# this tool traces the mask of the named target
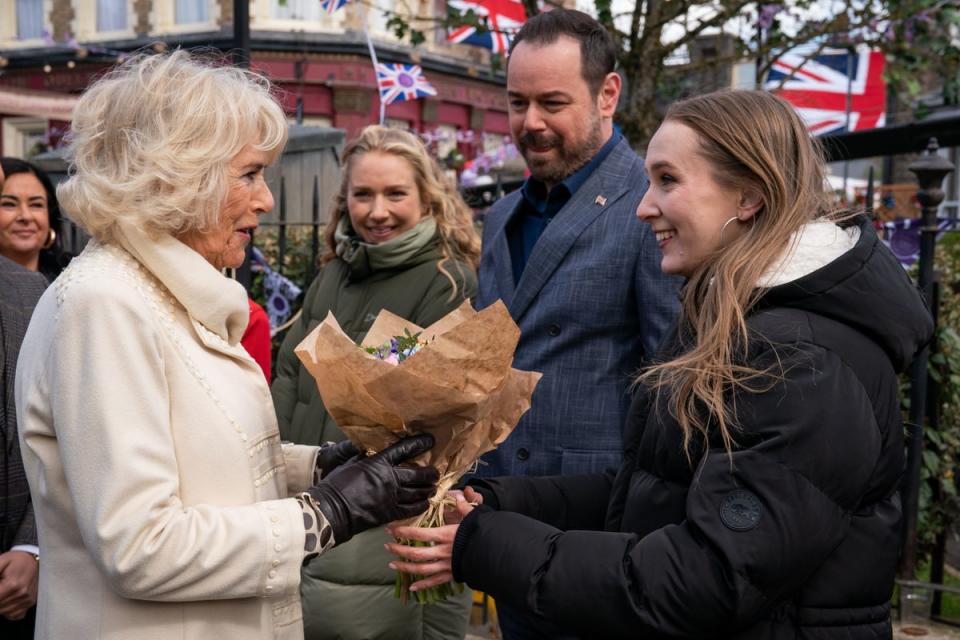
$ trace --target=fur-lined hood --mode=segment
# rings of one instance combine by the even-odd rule
[[[778,261],[761,279],[758,285],[764,288],[769,288],[799,279],[825,266],[853,248],[860,237],[860,228],[855,226],[844,229],[831,221],[816,221],[807,224],[792,236],[786,252]]]
[[[761,279],[761,286],[770,288],[760,301],[760,306],[783,306],[803,309],[838,321],[856,328],[879,344],[887,353],[897,370],[903,370],[920,348],[929,341],[933,331],[933,323],[917,289],[895,257],[879,239],[871,223],[865,218],[857,218],[852,225],[843,227],[829,222],[812,222],[795,235],[785,256]]]

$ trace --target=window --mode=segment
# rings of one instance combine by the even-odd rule
[[[44,26],[43,5],[43,0],[16,0],[17,36],[20,39],[30,39],[43,37]]]
[[[288,0],[281,4],[280,0],[270,0],[270,14],[272,18],[284,20],[296,20],[317,21],[327,13],[321,8],[319,0]]]
[[[382,37],[385,36],[391,39],[396,39],[396,37],[386,25],[389,19],[388,12],[396,11],[396,4],[395,0],[373,0],[369,6],[365,7],[367,23],[371,33]]]
[[[27,159],[46,142],[48,123],[45,119],[25,117],[8,117],[3,119],[2,129],[3,137],[3,144],[2,155]]]
[[[154,35],[167,34],[210,32],[219,30],[220,7],[221,3],[216,0],[153,0],[149,21]]]
[[[250,10],[252,30],[277,30],[299,32],[319,32],[342,33],[348,20],[355,10],[353,2],[329,15],[320,5],[320,0],[252,0]]]
[[[41,46],[46,33],[52,30],[50,26],[49,18],[53,0],[0,0],[0,50],[18,48]]]
[[[452,125],[441,124],[436,127],[435,134],[437,138],[436,157],[441,160],[445,159],[450,154],[457,149],[457,127]]]
[[[96,5],[96,26],[98,32],[106,32],[123,31],[128,28],[127,0],[97,0]]]
[[[76,39],[80,42],[102,40],[117,40],[135,37],[133,26],[133,0],[89,0],[85,2],[73,2],[75,18],[74,22]]]
[[[210,21],[210,8],[208,3],[197,0],[176,0],[175,9],[175,23],[178,25],[183,25],[201,23],[206,23]]]

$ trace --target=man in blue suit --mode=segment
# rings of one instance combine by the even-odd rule
[[[478,309],[502,299],[522,331],[513,366],[543,373],[529,410],[507,441],[485,457],[477,476],[524,475],[565,475],[595,473],[620,464],[622,449],[621,431],[629,408],[632,377],[652,353],[678,310],[678,282],[660,273],[660,254],[650,227],[635,219],[635,211],[648,185],[642,162],[612,125],[622,81],[614,71],[617,49],[610,35],[595,20],[582,12],[557,9],[529,19],[514,39],[506,73],[511,132],[532,174],[520,189],[496,203],[486,216],[479,278]],[[524,613],[498,608],[504,639],[563,637],[545,621],[528,618]]]

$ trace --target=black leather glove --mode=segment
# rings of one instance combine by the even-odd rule
[[[317,459],[317,466],[321,473],[320,478],[323,479],[329,476],[333,470],[355,457],[361,454],[360,450],[349,440],[344,440],[340,442],[325,445],[320,448]]]
[[[432,449],[434,438],[428,434],[420,434],[397,442],[375,455],[344,464],[333,471],[330,475],[308,491],[331,526],[335,544],[341,544],[362,531],[397,520],[412,517],[427,510],[429,498],[434,494],[439,474],[434,467],[402,467],[397,465]]]

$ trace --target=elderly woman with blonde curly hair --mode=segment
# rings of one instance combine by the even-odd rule
[[[303,637],[299,588],[301,563],[364,530],[423,511],[436,481],[436,470],[400,465],[433,445],[428,437],[409,438],[372,457],[358,457],[349,445],[322,448],[281,444],[270,394],[259,368],[238,342],[249,317],[245,290],[221,274],[221,269],[239,266],[259,216],[274,206],[263,172],[286,144],[286,120],[265,79],[241,70],[178,53],[132,59],[95,83],[79,101],[73,126],[71,176],[58,192],[65,211],[95,238],[39,301],[21,351],[16,394],[24,462],[34,498],[41,560],[36,638],[238,639]]]

